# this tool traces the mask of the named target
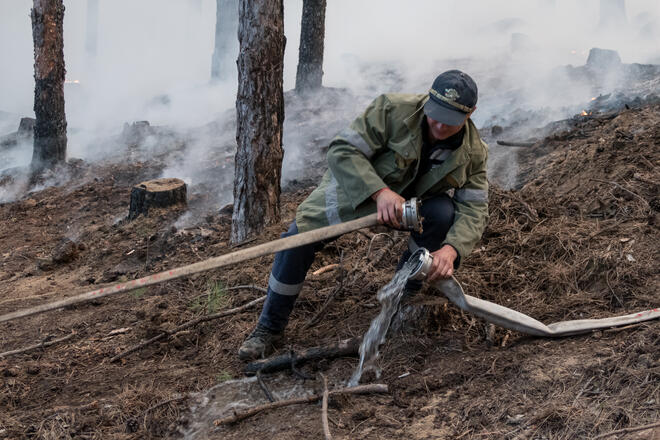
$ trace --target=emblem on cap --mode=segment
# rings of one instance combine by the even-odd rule
[[[449,89],[445,89],[445,93],[444,96],[448,99],[452,101],[456,101],[460,96],[458,92],[455,89],[451,88]]]

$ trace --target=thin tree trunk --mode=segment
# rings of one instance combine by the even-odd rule
[[[299,51],[299,61],[297,69],[296,82],[295,88],[298,93],[316,90],[322,86],[325,25],[326,0],[303,0],[303,9],[301,25],[301,33]]]
[[[619,28],[627,24],[625,0],[600,0],[600,20],[599,27],[605,30]]]
[[[98,19],[99,13],[98,9],[99,7],[98,0],[87,0],[86,36],[85,37],[85,50],[87,57],[95,58],[97,54],[98,40]]]
[[[33,8],[31,13],[34,47],[34,66],[35,88],[34,110],[36,117],[34,132],[34,145],[32,161],[32,170],[37,173],[64,161],[66,157],[67,136],[66,131],[67,126],[65,113],[64,92],[65,68],[63,50],[63,27],[64,9],[63,0],[33,0]]]
[[[212,58],[211,75],[212,80],[223,80],[229,78],[234,69],[236,58],[238,51],[238,0],[216,0],[216,15],[215,44]]]
[[[231,242],[237,243],[262,230],[263,226],[279,221],[280,178],[283,153],[282,144],[282,131],[284,116],[283,81],[283,59],[285,44],[283,13],[283,0],[239,0],[239,35],[240,49],[238,63],[237,126],[237,150],[235,162],[234,206],[232,221]]]

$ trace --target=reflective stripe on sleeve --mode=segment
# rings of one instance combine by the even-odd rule
[[[460,202],[477,202],[484,203],[488,202],[488,195],[487,190],[476,189],[472,189],[460,188],[455,191],[454,195],[454,199]]]
[[[271,272],[268,284],[271,290],[276,293],[281,295],[288,296],[297,296],[301,291],[303,286],[303,282],[294,285],[290,284],[283,283],[277,280]]]
[[[326,217],[329,225],[333,225],[341,223],[341,219],[339,215],[338,209],[338,205],[337,186],[338,182],[333,174],[331,174],[331,178],[326,188],[325,193],[325,207]]]
[[[369,159],[373,156],[374,152],[369,146],[359,133],[352,129],[353,128],[348,127],[337,136],[345,140],[359,151],[368,159]]]

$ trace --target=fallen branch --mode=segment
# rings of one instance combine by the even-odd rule
[[[497,144],[501,146],[518,147],[531,147],[536,143],[534,142],[521,142],[507,141],[503,141],[497,140]]]
[[[260,388],[261,388],[269,402],[273,402],[276,400],[263,380],[263,379],[260,372],[257,372],[256,375]]]
[[[645,430],[651,429],[656,427],[660,427],[660,422],[656,422],[651,424],[640,426],[628,428],[624,428],[619,430],[611,431],[594,437],[594,440],[608,437],[619,434],[635,432]]]
[[[314,395],[279,401],[254,407],[241,412],[236,412],[231,416],[222,419],[218,419],[213,422],[215,426],[232,424],[250,417],[267,410],[299,404],[315,402],[322,399],[323,394],[314,394]],[[388,386],[385,384],[369,384],[329,391],[327,396],[343,395],[381,393],[388,393]]]
[[[110,362],[114,362],[132,353],[141,349],[146,346],[194,326],[200,323],[220,318],[226,316],[238,313],[264,301],[267,296],[263,296],[241,306],[231,309],[219,312],[211,315],[203,316],[185,323],[169,331],[160,334],[150,339],[132,347],[118,354],[110,359]]]
[[[391,241],[393,247],[395,243],[395,242],[393,238],[389,234],[385,233],[377,233],[371,238],[369,246],[367,252],[365,259],[366,258],[368,259],[372,249],[373,243],[377,237],[381,236],[385,236],[386,237]]]
[[[343,258],[344,254],[341,250],[340,256],[339,267],[341,276],[339,285],[334,289],[327,298],[322,306],[315,314],[310,320],[308,320],[303,329],[307,329],[313,325],[319,322],[325,311],[337,293],[343,290],[346,275],[343,268]]]
[[[245,369],[245,374],[252,375],[258,372],[266,373],[283,370],[291,368],[292,359],[295,359],[295,364],[300,364],[311,360],[340,357],[343,356],[354,356],[358,354],[361,338],[351,338],[326,347],[315,347],[306,349],[296,354],[292,352],[285,354],[252,362],[247,365]]]
[[[0,358],[6,357],[12,355],[24,353],[33,350],[40,348],[44,348],[62,342],[72,339],[76,334],[74,331],[73,333],[61,338],[51,340],[46,342],[45,340],[40,343],[19,349],[9,351],[0,353]]]
[[[150,407],[144,411],[142,418],[143,427],[147,433],[148,431],[147,421],[147,417],[150,412],[154,410],[174,402],[178,402],[187,398],[187,396],[183,395],[175,394],[174,397],[156,404]]]
[[[599,179],[591,178],[589,180],[601,183],[609,184],[614,186],[622,190],[639,199],[647,206],[649,206],[649,202],[644,198],[638,194],[630,190],[629,190],[618,183],[616,182],[611,181],[607,181]]]
[[[328,388],[327,379],[325,375],[321,375],[323,379],[324,387],[322,398],[322,423],[325,440],[332,440],[332,436],[330,432],[328,420],[328,406],[329,392]]]

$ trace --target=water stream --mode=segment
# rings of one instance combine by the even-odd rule
[[[409,261],[397,272],[389,283],[380,289],[377,295],[377,299],[381,304],[381,311],[373,320],[368,330],[364,336],[360,348],[360,361],[358,367],[351,378],[348,385],[353,386],[357,386],[364,371],[372,370],[376,372],[378,378],[380,375],[380,370],[375,363],[379,354],[378,348],[384,341],[392,319],[397,310],[408,279],[418,263]]]
[[[269,402],[257,383],[257,377],[249,377],[225,381],[205,391],[191,395],[190,413],[185,424],[179,427],[179,432],[184,440],[204,440],[222,437],[215,429],[212,421],[229,416],[235,411],[239,411]],[[292,377],[287,373],[269,375],[265,380],[275,400],[283,400],[310,395],[316,392],[314,381],[301,381]],[[272,430],[278,431],[275,425]]]

